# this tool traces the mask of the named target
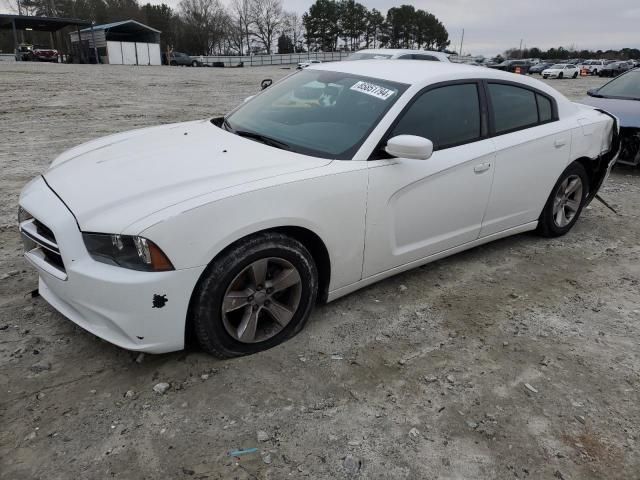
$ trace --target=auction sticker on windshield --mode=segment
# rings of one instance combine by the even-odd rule
[[[367,82],[363,81],[359,81],[353,85],[350,89],[356,91],[369,95],[373,96],[380,99],[385,100],[392,96],[396,91],[383,87]]]

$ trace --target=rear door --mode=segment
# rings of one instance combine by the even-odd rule
[[[490,129],[496,149],[494,181],[480,236],[486,236],[526,224],[537,220],[552,188],[569,161],[571,145],[571,133],[568,121],[558,120],[556,101],[543,93],[519,84],[492,80],[486,83],[490,112]]]

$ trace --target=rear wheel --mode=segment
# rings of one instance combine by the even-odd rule
[[[558,79],[562,79],[563,78],[563,74],[564,73],[560,72],[557,77]]]
[[[199,65],[199,63],[198,62],[194,60],[191,65],[193,67],[198,67]]]
[[[302,329],[309,316],[317,295],[318,285],[316,266],[310,253],[299,241],[279,233],[267,232],[247,238],[239,242],[211,263],[204,273],[193,295],[191,312],[195,334],[202,348],[208,352],[222,358],[226,358],[250,354],[271,348],[289,339]]]
[[[588,195],[588,177],[584,168],[581,164],[574,162],[565,170],[558,180],[553,189],[539,218],[537,231],[544,236],[551,237],[561,236],[567,233],[573,226],[579,217]]]
[[[578,77],[578,73],[577,72],[575,73],[574,74],[572,78],[575,79]]]
[[[170,64],[172,66],[177,66],[177,62],[175,61],[171,61]]]

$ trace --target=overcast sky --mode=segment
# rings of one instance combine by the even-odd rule
[[[452,48],[459,51],[462,29],[465,29],[463,51],[473,54],[493,55],[512,47],[518,47],[522,38],[524,46],[531,47],[536,46],[544,49],[561,46],[581,49],[640,48],[640,0],[424,0],[360,0],[369,8],[377,8],[385,14],[388,8],[405,3],[430,11],[443,22],[449,33]],[[308,10],[313,0],[283,0],[286,9],[302,13]],[[175,8],[180,0],[163,0]],[[4,0],[0,0],[0,10],[5,10]],[[149,0],[153,3],[162,3],[162,0]],[[139,0],[141,4],[148,0]],[[225,4],[230,0],[222,0]]]

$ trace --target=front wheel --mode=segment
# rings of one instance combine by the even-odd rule
[[[584,168],[580,163],[573,162],[561,175],[553,189],[539,218],[537,230],[542,236],[555,237],[565,235],[573,226],[579,217],[588,196],[588,177]]]
[[[572,78],[575,79],[578,77],[578,73],[577,72],[575,73],[574,74]]]
[[[563,73],[561,73],[563,72],[559,73],[557,77],[558,79],[562,79],[563,77]]]
[[[198,67],[199,65],[199,63],[198,62],[194,60],[191,65],[193,67]]]
[[[317,270],[312,256],[302,243],[288,236],[274,232],[265,232],[239,241],[209,265],[203,274],[193,295],[191,308],[192,322],[197,339],[204,350],[223,359],[250,354],[271,348],[287,340],[299,332],[307,321],[317,296],[318,289]]]

